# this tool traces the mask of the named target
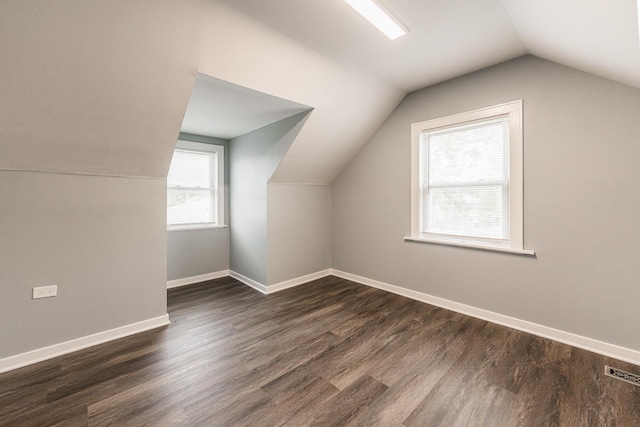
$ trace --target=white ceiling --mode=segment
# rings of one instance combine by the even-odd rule
[[[551,1],[517,0],[503,0],[521,39],[529,53],[555,62],[636,87],[640,89],[640,32],[638,28],[638,2],[634,0],[573,0]]]
[[[405,91],[409,92],[528,53],[640,88],[640,49],[636,0],[563,0],[551,1],[529,0],[377,0],[411,30],[409,34],[391,42],[342,0],[226,0],[227,4],[323,54],[343,64],[355,65]]]
[[[360,69],[347,67],[226,4],[221,0],[65,1],[14,1],[0,1],[0,59],[0,169],[142,177],[165,178],[193,87],[198,85],[192,105],[203,104],[202,116],[229,128],[197,131],[199,117],[190,107],[183,131],[230,137],[311,105],[314,109],[273,177],[272,182],[330,184],[401,100],[405,92]],[[238,127],[238,111],[242,110],[243,127]],[[205,83],[226,81],[238,86]],[[222,105],[226,111],[214,110]],[[207,80],[204,75],[220,80]]]
[[[243,87],[205,75],[197,74],[193,89],[181,128],[181,132],[231,139],[309,109],[310,107]]]
[[[247,128],[199,131],[190,107],[183,131],[231,136],[309,106],[314,109],[274,176],[272,182],[330,184],[408,92],[527,53],[632,85],[640,88],[640,49],[636,0],[382,0],[411,31],[407,36],[391,42],[341,0],[140,0],[135,2],[87,1],[49,2],[3,1],[0,16],[0,94],[0,168],[90,174],[165,177],[197,72],[262,93],[242,92],[244,101],[213,95],[226,112],[208,111],[208,85],[194,95],[193,105],[204,104],[202,115],[213,121],[222,114],[229,114],[222,125],[237,125],[233,112],[242,111]],[[233,86],[215,85],[214,92]],[[197,88],[206,79],[198,77]]]
[[[391,42],[342,0],[201,0],[198,13],[202,20],[198,71],[202,73],[197,79],[182,127],[183,132],[230,138],[311,107],[313,112],[271,180],[280,182],[330,183],[407,93],[527,54],[533,55],[640,88],[640,38],[636,0],[465,0],[377,0],[411,31],[405,36]],[[207,80],[206,75],[218,78]]]

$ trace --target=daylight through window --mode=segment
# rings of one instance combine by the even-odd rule
[[[413,176],[412,215],[412,238],[430,241],[492,247],[499,247],[522,250],[523,246],[522,227],[522,101],[511,103],[419,123],[412,124],[412,172]]]
[[[223,147],[204,144],[184,142],[180,141],[174,153],[167,179],[167,223],[169,227],[176,226],[213,226],[222,224],[221,193],[220,189]]]

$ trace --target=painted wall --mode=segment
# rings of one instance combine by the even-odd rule
[[[85,176],[31,172],[0,171],[0,353],[1,358],[165,315],[166,311],[166,242],[164,233],[158,231],[166,227],[166,180],[159,178],[133,178]],[[36,300],[31,300],[31,287],[58,285],[58,297]]]
[[[242,86],[315,108],[313,113],[273,175],[271,182],[288,183],[308,183],[330,185],[342,169],[401,100],[406,93],[356,68],[342,65],[271,28],[265,26],[235,10],[224,1],[199,0],[201,39],[197,42],[200,49],[198,64],[199,72]]]
[[[331,186],[276,184],[268,184],[267,215],[267,246],[268,250],[267,285],[272,285],[325,270],[331,268]]]
[[[640,242],[640,198],[636,196],[640,173],[637,163],[640,154],[640,90],[528,56],[410,94],[405,99],[333,184],[333,221],[332,266],[336,269],[640,351],[637,303],[640,299],[639,275]],[[404,242],[403,238],[410,235],[410,123],[516,100],[524,100],[524,208],[525,248],[536,250],[536,258],[460,248]]]
[[[167,231],[167,281],[174,280],[217,272],[229,269],[229,227],[194,230],[179,230]],[[224,162],[225,172],[224,187],[225,201],[224,217],[227,226],[229,222],[229,145],[228,140],[184,133],[180,133],[179,139],[183,140],[224,146],[225,156]]]
[[[166,202],[165,179],[197,71],[279,97],[313,106],[318,113],[310,121],[313,125],[296,144],[298,148],[285,179],[292,183],[309,178],[328,184],[338,172],[340,160],[345,163],[401,99],[402,92],[384,82],[339,64],[228,8],[223,1],[197,0],[143,0],[131,2],[64,0],[56,2],[8,0],[0,4],[0,129],[1,218],[0,259],[0,317],[1,331],[0,358],[166,314],[166,276],[189,274],[203,265],[183,265],[184,271],[167,265]],[[31,287],[59,280],[60,296],[46,301],[30,301]],[[170,238],[172,250],[187,244],[176,235]],[[61,326],[55,329],[40,329],[44,323]],[[267,229],[258,232],[264,246]],[[315,145],[322,146],[322,157],[316,156]],[[327,139],[326,129],[333,129],[332,138]],[[266,194],[267,177],[260,192]]]
[[[230,225],[230,269],[263,285],[267,284],[267,184],[276,169],[310,114],[309,112],[304,112],[236,138],[230,140]]]
[[[193,42],[198,32],[192,24],[198,17],[196,11],[176,4],[144,2],[129,3],[66,1],[54,3],[44,1],[24,2],[9,0],[0,4],[0,55],[5,63],[0,72],[0,272],[0,367],[4,358],[40,348],[166,316],[166,174],[194,79],[197,49]],[[58,285],[58,297],[32,301],[31,288],[50,284]]]

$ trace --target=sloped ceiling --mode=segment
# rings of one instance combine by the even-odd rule
[[[138,0],[134,2],[103,0],[64,0],[53,2],[46,0],[3,0],[0,4],[0,169],[44,172],[165,178],[197,73],[315,109],[287,159],[289,167],[282,167],[282,179],[291,182],[329,183],[404,96],[402,91],[361,70],[342,65],[262,24],[214,0]]]
[[[217,1],[202,1],[200,12],[202,33],[200,42],[199,73],[313,108],[312,112],[289,151],[271,179],[272,182],[330,184],[381,123],[393,110],[405,95],[403,91],[360,69],[341,64],[264,24]]]
[[[66,0],[59,1],[37,0],[30,1],[1,0],[0,8],[0,169],[85,174],[166,177],[172,152],[189,96],[196,66],[197,45],[193,43],[198,29],[191,24],[198,17],[193,8],[179,7],[168,2],[126,2]]]
[[[279,0],[275,1],[229,0],[228,4],[341,63],[359,67],[405,91],[412,91],[528,53],[572,67],[640,88],[640,37],[638,29],[637,0],[569,0],[551,1],[529,0],[377,0],[411,30],[406,36],[390,41],[356,13],[342,0]]]
[[[401,89],[408,92],[457,76],[508,60],[525,54],[526,50],[500,0],[385,0],[379,1],[409,29],[409,34],[391,41],[357,13],[343,0],[281,0],[273,1],[231,0],[228,4],[343,64],[359,67]]]
[[[390,42],[341,0],[139,0],[133,1],[87,0],[2,0],[0,4],[0,169],[11,169],[86,174],[165,177],[197,73],[315,109],[271,180],[278,182],[330,184],[407,92],[528,53],[640,88],[640,59],[636,1],[566,0],[553,2],[534,0],[385,0],[385,4],[411,31],[406,37]]]
[[[586,0],[538,1],[532,0],[503,0],[515,27],[528,52],[536,56],[632,86],[640,89],[640,33],[638,26],[640,0],[618,0],[614,1]]]
[[[207,76],[199,74],[196,79],[180,131],[192,134],[216,137],[226,139],[231,139],[245,134],[301,112],[312,109],[310,107],[272,96]]]

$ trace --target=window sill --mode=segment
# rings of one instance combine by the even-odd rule
[[[197,230],[216,229],[227,228],[227,225],[203,224],[196,224],[192,225],[175,225],[167,226],[167,232],[178,231],[193,231]]]
[[[535,256],[535,251],[531,250],[522,250],[510,248],[493,246],[489,246],[477,244],[441,240],[410,237],[405,237],[403,241],[422,243],[435,244],[440,245],[460,247],[472,249],[507,253],[516,255]]]

